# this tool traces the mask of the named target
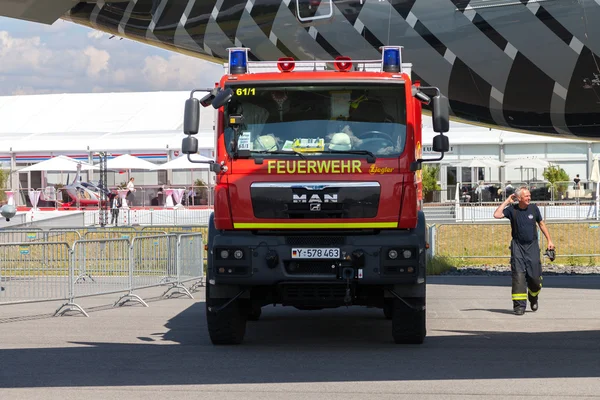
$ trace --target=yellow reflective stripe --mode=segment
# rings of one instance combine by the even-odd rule
[[[397,228],[398,224],[397,222],[366,222],[364,223],[234,223],[234,229],[271,229],[275,228],[282,229],[301,229],[305,228],[330,229],[355,228]]]
[[[517,294],[512,294],[512,300],[527,300],[527,293],[519,293]]]
[[[540,293],[541,289],[540,287],[540,290],[539,290],[535,292],[531,291],[531,289],[528,289],[529,294],[533,297],[535,297]]]

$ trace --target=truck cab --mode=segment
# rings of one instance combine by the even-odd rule
[[[392,320],[392,336],[397,343],[422,343],[425,337],[426,231],[425,218],[419,207],[421,164],[426,161],[421,158],[421,121],[422,103],[431,104],[434,129],[441,133],[434,139],[434,149],[442,154],[448,150],[448,102],[436,88],[424,88],[410,79],[410,64],[402,63],[400,46],[383,46],[381,60],[354,60],[342,56],[330,61],[301,61],[285,58],[272,62],[251,62],[248,48],[232,48],[223,78],[203,99],[194,98],[194,90],[186,104],[182,150],[192,162],[198,146],[194,134],[198,132],[200,106],[216,108],[216,157],[210,168],[216,173],[215,208],[209,222],[206,312],[210,337],[214,344],[233,344],[242,342],[248,319],[258,320],[264,305],[275,304],[309,310],[355,305],[383,308],[385,317]]]

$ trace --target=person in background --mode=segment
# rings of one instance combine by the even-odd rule
[[[579,175],[578,173],[574,179],[574,189],[580,189],[580,180]]]
[[[509,198],[514,192],[515,190],[511,183],[511,181],[507,181],[507,183],[505,187],[505,198]]]
[[[518,189],[497,208],[494,213],[494,218],[499,219],[504,217],[510,220],[512,232],[512,240],[510,245],[511,253],[512,290],[513,312],[517,315],[524,315],[528,298],[532,311],[538,311],[538,296],[542,287],[542,270],[540,256],[540,251],[536,223],[548,241],[548,250],[554,250],[554,246],[547,228],[541,216],[539,208],[534,204],[530,204],[531,195],[527,187],[523,186]],[[509,204],[517,200],[518,204]]]
[[[111,193],[110,205],[111,213],[111,224],[115,224],[115,226],[118,226],[118,221],[119,211],[120,207],[121,209],[122,203],[120,198],[115,192]]]
[[[157,196],[157,201],[159,206],[165,205],[164,204],[164,191],[163,187],[161,187],[158,189]]]
[[[196,193],[193,187],[190,187],[187,192],[187,197],[186,195],[187,201],[187,205],[190,206],[194,205],[194,198],[196,197]]]
[[[134,194],[133,194],[136,190],[134,186],[134,179],[132,176],[126,186],[128,192],[126,196],[127,198],[127,202],[131,205],[133,205],[134,198]]]

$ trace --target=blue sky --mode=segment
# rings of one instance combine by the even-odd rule
[[[212,86],[222,73],[222,66],[125,39],[121,40],[117,37],[109,39],[110,35],[65,21],[59,20],[50,26],[0,17],[0,96],[26,94],[89,92],[155,91],[190,90],[195,87]]]

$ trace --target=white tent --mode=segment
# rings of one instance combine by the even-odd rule
[[[506,168],[521,168],[528,169],[546,168],[550,166],[549,162],[543,159],[535,158],[526,158],[522,159],[517,159],[508,161],[504,164]]]
[[[129,154],[124,154],[115,158],[107,160],[107,169],[116,170],[153,170],[157,165]]]
[[[594,160],[589,180],[596,182],[595,202],[596,214],[596,220],[600,220],[600,169],[599,160],[597,156]]]
[[[589,179],[591,181],[598,183],[600,183],[600,170],[599,159],[595,157],[593,164]]]
[[[471,168],[491,168],[500,167],[504,165],[504,163],[496,160],[488,159],[470,159],[472,160],[467,160],[456,163],[455,166]]]
[[[205,163],[193,163],[188,160],[187,156],[185,154],[177,158],[166,163],[154,167],[154,170],[192,170],[209,169],[209,164]],[[194,160],[201,161],[210,161],[213,159],[199,155],[195,154],[190,157]]]
[[[82,171],[91,170],[98,170],[99,168],[88,163],[70,158],[64,155],[60,155],[55,157],[21,169],[17,172],[40,171],[74,172],[78,171],[78,166],[80,165]]]

